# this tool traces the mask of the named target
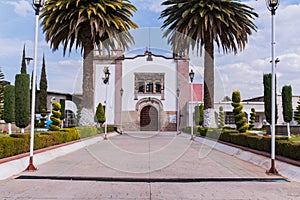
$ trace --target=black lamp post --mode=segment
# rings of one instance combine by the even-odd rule
[[[122,87],[120,90],[121,99],[120,114],[120,121],[121,135],[123,133],[122,122],[122,106],[123,98],[122,100],[123,96],[124,90]]]
[[[107,86],[108,88],[110,74],[109,69],[108,67],[104,67],[103,71],[104,73],[103,82],[106,86],[105,104],[105,116],[106,120],[105,125],[105,131],[104,140],[107,140],[108,139],[107,134],[107,114],[106,114],[108,110],[107,101]]]
[[[194,73],[192,69],[191,70],[189,74],[190,79],[191,83],[190,89],[191,91],[191,103],[192,101],[191,105],[192,104],[191,108],[191,112],[190,112],[192,117],[191,124],[191,140],[195,140],[194,139],[193,131],[194,132],[193,128],[194,130],[193,126],[194,124],[193,119],[194,121],[193,117],[193,113],[192,115],[193,109],[193,82],[195,73]]]
[[[278,172],[275,166],[275,103],[276,93],[275,88],[276,80],[275,82],[276,74],[276,70],[275,51],[275,33],[274,28],[275,30],[275,25],[274,20],[275,12],[279,5],[279,0],[266,0],[267,6],[271,13],[272,23],[271,40],[272,51],[271,49],[272,59],[272,92],[271,111],[272,115],[271,116],[271,168],[266,172],[273,174],[278,174]]]
[[[37,169],[34,165],[33,162],[33,157],[34,137],[34,129],[35,113],[35,109],[36,91],[36,87],[35,89],[36,81],[36,70],[37,56],[38,36],[38,27],[39,16],[40,10],[44,4],[44,0],[32,0],[32,4],[35,12],[36,17],[35,28],[34,56],[33,76],[32,79],[32,86],[31,90],[32,92],[31,111],[31,120],[30,127],[31,125],[30,136],[30,153],[29,164],[26,170],[31,171],[33,171]]]
[[[179,127],[180,116],[179,113],[179,100],[180,90],[178,87],[176,91],[177,101],[177,113],[176,124],[176,128],[177,134],[180,134]]]

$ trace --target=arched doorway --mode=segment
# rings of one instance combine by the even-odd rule
[[[157,109],[152,106],[148,105],[150,106],[146,106],[141,110],[140,119],[140,130],[143,131],[157,131],[158,129],[158,113]]]

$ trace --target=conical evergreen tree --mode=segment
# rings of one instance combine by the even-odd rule
[[[45,57],[43,56],[42,70],[41,71],[40,83],[39,88],[40,86],[39,99],[39,112],[40,112],[44,109],[48,110],[47,109],[47,81],[45,65]]]
[[[27,74],[26,68],[25,55],[25,46],[24,44],[23,51],[22,59],[21,70],[21,74]]]

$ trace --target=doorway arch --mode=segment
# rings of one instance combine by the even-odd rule
[[[158,116],[158,112],[156,108],[153,106],[150,105],[143,107],[140,114],[140,130],[143,131],[158,131],[158,120],[159,122]]]

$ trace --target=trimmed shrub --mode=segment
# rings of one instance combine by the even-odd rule
[[[256,112],[255,108],[251,108],[250,119],[249,131],[250,130],[252,130],[254,128],[255,124],[254,125],[255,122]]]
[[[219,128],[223,128],[225,124],[225,116],[224,109],[221,105],[219,108],[219,109],[218,124]]]
[[[15,78],[15,120],[16,126],[20,128],[24,128],[27,127],[30,122],[30,91],[29,86],[30,82],[30,78],[28,74],[17,74]]]
[[[6,85],[4,89],[4,111],[3,118],[6,123],[11,123],[15,121],[15,87],[11,85]]]
[[[243,111],[242,112],[243,106],[240,102],[241,102],[241,97],[240,92],[236,90],[237,91],[233,91],[232,96],[232,106],[234,107],[233,111],[235,120],[236,128],[240,133],[246,132],[248,130],[249,126],[246,122],[247,122],[247,120]]]
[[[50,130],[53,131],[58,131],[60,130],[60,126],[61,120],[60,121],[61,111],[60,113],[61,106],[59,102],[53,102],[52,105],[52,114],[50,118],[52,121],[52,123],[50,125]]]
[[[196,134],[199,135],[206,137],[205,136],[207,135],[208,129],[207,127],[198,127],[197,130]]]
[[[100,102],[97,107],[96,114],[96,118],[98,123],[102,124],[106,121],[105,112],[102,104]]]

